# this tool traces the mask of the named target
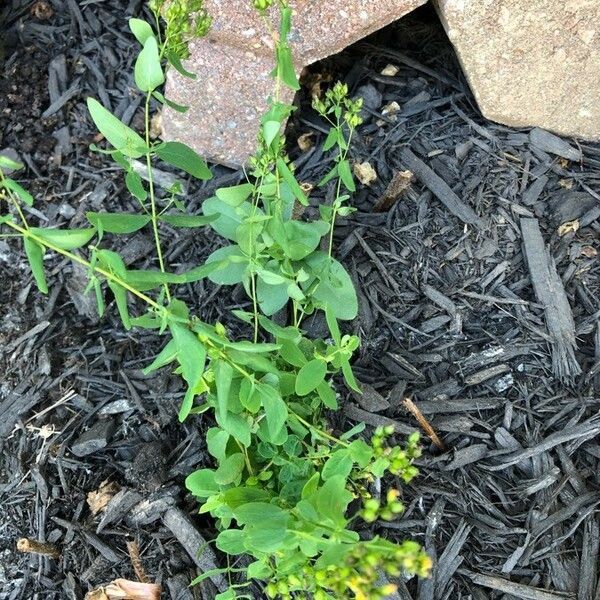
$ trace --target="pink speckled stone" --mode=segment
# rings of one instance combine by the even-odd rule
[[[272,41],[264,21],[252,7],[250,0],[205,0],[205,6],[214,21],[208,36],[190,44],[190,57],[185,63],[186,68],[198,75],[196,80],[184,78],[172,69],[168,73],[166,96],[190,108],[184,115],[165,107],[163,115],[164,138],[183,141],[211,161],[234,166],[245,163],[255,150],[259,117],[266,109],[266,102],[273,89],[273,81],[269,75],[274,65]],[[293,4],[292,30],[289,37],[298,74],[304,66],[342,50],[347,46],[394,21],[423,4],[426,0],[296,0]],[[278,28],[278,11],[274,8],[268,16],[273,28]],[[293,94],[286,90],[284,100],[291,101]]]
[[[450,40],[454,45],[481,111],[489,119],[511,126],[536,126],[562,134],[592,140],[600,140],[600,0],[436,0],[435,4]]]

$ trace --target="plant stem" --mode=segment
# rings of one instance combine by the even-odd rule
[[[10,189],[5,188],[7,192],[7,194],[15,208],[16,209],[25,229],[29,230],[29,226],[20,206],[19,203]],[[2,170],[0,168],[0,182],[3,183],[5,182],[5,176]]]
[[[160,271],[164,273],[165,269],[158,227],[158,217],[157,213],[154,183],[151,159],[151,154],[148,150],[146,153],[146,163],[149,186],[149,192],[151,208],[151,220],[156,250]],[[150,108],[151,92],[149,92],[146,97],[144,112],[145,128],[145,136],[146,146],[150,148]],[[170,290],[166,281],[163,285],[168,302],[172,301],[171,300]]]
[[[325,431],[320,429],[309,422],[288,407],[288,411],[301,423],[315,433],[319,435],[344,447],[348,447],[351,445],[343,441],[330,434]]]

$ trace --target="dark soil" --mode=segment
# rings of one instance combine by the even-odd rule
[[[476,599],[599,600],[600,410],[600,146],[569,140],[567,153],[557,137],[495,125],[479,114],[448,42],[431,12],[424,10],[313,69],[311,78],[343,78],[368,106],[352,150],[353,162],[369,162],[378,174],[375,183],[360,186],[352,202],[359,210],[337,227],[337,256],[348,267],[360,291],[360,316],[349,327],[363,338],[355,372],[367,387],[363,398],[348,397],[343,411],[330,421],[333,428],[346,429],[358,421],[396,424],[399,437],[420,425],[402,401],[408,396],[441,439],[443,449],[426,440],[419,478],[405,490],[406,514],[397,523],[377,523],[372,531],[393,539],[414,538],[423,543],[437,563],[431,580],[400,584],[401,600]],[[215,536],[210,520],[197,517],[182,527],[182,515],[195,512],[181,485],[186,474],[208,462],[203,443],[206,416],[176,423],[182,384],[164,371],[148,379],[141,371],[161,345],[151,334],[123,332],[113,306],[100,321],[83,290],[82,273],[54,256],[46,260],[52,290],[47,298],[35,290],[20,244],[0,239],[0,448],[0,598],[80,599],[90,589],[119,577],[136,578],[125,544],[136,540],[145,572],[173,599],[214,598],[213,587],[185,589],[199,568],[184,546],[190,535]],[[134,127],[139,126],[139,98],[131,81],[133,45],[125,17],[140,14],[143,2],[8,1],[0,8],[2,73],[0,81],[0,150],[11,147],[28,167],[17,179],[37,197],[31,220],[72,227],[82,223],[85,210],[135,209],[112,162],[88,150],[96,134],[85,110],[85,97],[93,94]],[[321,148],[324,128],[304,95],[288,133],[301,181],[316,183],[329,167]],[[202,318],[235,327],[227,312],[245,301],[243,293],[200,282],[181,292]],[[173,232],[165,254],[177,269],[200,263],[219,242],[209,231],[200,236]],[[194,208],[219,185],[233,185],[242,175],[217,167],[213,181],[201,187],[190,181],[187,202]],[[152,263],[152,242],[140,233],[120,244],[128,262],[143,267]],[[16,540],[23,536],[58,546],[59,560],[16,552]],[[114,484],[107,512],[92,514],[87,497],[106,483]],[[406,169],[415,174],[402,193],[388,187]],[[313,148],[300,152],[296,138],[312,131]],[[315,202],[328,200],[327,190],[313,190]],[[393,77],[380,74],[389,63],[399,68]],[[315,318],[307,324],[315,334],[324,326]],[[202,565],[222,559],[205,553]]]

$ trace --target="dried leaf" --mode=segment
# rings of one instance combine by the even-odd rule
[[[302,152],[309,150],[309,149],[314,146],[314,132],[308,132],[299,136],[298,141],[297,139],[298,146]]]
[[[161,592],[161,587],[157,584],[137,582],[120,578],[113,581],[105,586],[101,586],[85,595],[85,600],[160,600]]]
[[[120,490],[120,486],[115,482],[109,482],[109,480],[105,480],[100,485],[98,490],[87,493],[87,502],[93,516],[104,510],[109,502],[116,493]]]
[[[395,101],[393,101],[383,107],[382,110],[382,115],[390,117],[395,117],[398,112],[399,112],[401,108],[399,104]]]
[[[391,64],[389,64],[381,70],[381,75],[393,77],[397,74],[399,70],[398,66]]]
[[[365,185],[369,185],[377,179],[377,173],[369,162],[365,162],[361,163],[354,163],[353,170],[355,175],[360,182]]]
[[[581,250],[581,254],[587,258],[592,258],[596,257],[598,253],[597,249],[592,246],[586,245],[587,246],[583,246]]]
[[[558,235],[561,237],[571,232],[575,233],[579,230],[580,226],[579,220],[575,220],[573,221],[569,221],[562,224],[558,229]]]

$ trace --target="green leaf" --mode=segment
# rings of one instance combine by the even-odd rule
[[[312,359],[302,367],[298,373],[295,386],[296,392],[299,396],[305,396],[314,390],[322,383],[327,372],[327,366],[324,360],[317,359]]]
[[[13,171],[23,169],[24,165],[18,162],[13,160],[7,156],[0,154],[0,169],[9,169]]]
[[[352,369],[348,360],[344,360],[341,364],[342,371],[344,376],[344,379],[349,387],[353,390],[359,393],[363,393],[362,392],[359,385],[354,376]]]
[[[338,527],[344,527],[346,523],[345,514],[348,505],[354,496],[346,488],[346,478],[340,475],[334,475],[324,483],[317,493],[316,504],[317,510],[325,517],[330,519]]]
[[[189,474],[185,481],[186,488],[195,496],[202,498],[206,498],[219,492],[220,487],[215,480],[215,471],[211,469],[202,469]]]
[[[195,389],[198,385],[203,375],[206,356],[206,350],[195,334],[186,327],[178,323],[172,321],[168,324],[177,349],[177,358],[182,368],[182,375],[188,385],[188,390],[179,414],[179,420],[182,422],[188,415],[193,405],[193,401],[195,394]]]
[[[294,91],[300,90],[300,86],[295,72],[291,50],[286,44],[280,43],[277,47],[276,57],[277,59],[277,72],[282,82],[289,88]]]
[[[40,292],[47,294],[48,290],[47,282],[45,276],[43,262],[43,257],[44,251],[43,247],[29,237],[24,236],[23,240],[25,250],[31,270],[37,286]]]
[[[87,212],[86,217],[91,224],[98,229],[99,232],[105,232],[117,234],[128,234],[139,230],[151,221],[150,215],[141,214],[119,213],[105,213]]]
[[[256,414],[259,410],[261,406],[261,399],[255,382],[248,378],[244,378],[240,385],[239,398],[242,406],[252,414]]]
[[[348,451],[353,461],[357,463],[361,468],[365,468],[370,462],[373,457],[373,450],[363,439],[357,439],[352,442],[348,448]]]
[[[325,311],[326,321],[328,325],[329,330],[334,341],[339,347],[341,343],[341,334],[333,308],[329,304],[325,304]]]
[[[106,139],[111,144],[123,154],[131,158],[138,158],[149,151],[142,137],[115,117],[96,100],[90,97],[87,100],[88,109],[96,126]]]
[[[338,175],[338,164],[337,164],[331,169],[333,170],[329,171],[319,182],[317,186],[322,187]]]
[[[221,532],[216,539],[216,545],[218,549],[230,555],[237,555],[245,553],[246,549],[244,545],[245,535],[244,531],[237,529],[229,529]]]
[[[189,585],[192,586],[196,585],[207,579],[220,574],[229,573],[231,568],[215,568],[206,571],[191,581]]]
[[[296,367],[303,367],[307,363],[307,359],[304,354],[300,349],[296,341],[285,339],[281,340],[280,356],[289,364]]]
[[[189,71],[184,67],[176,53],[172,52],[167,52],[166,55],[169,62],[175,69],[179,73],[183,76],[190,79],[196,79],[197,75]]]
[[[11,178],[5,178],[0,182],[1,186],[6,188],[13,192],[24,203],[29,206],[33,206],[34,199],[32,195],[27,191],[19,184]]]
[[[271,385],[260,382],[257,386],[259,391],[260,397],[265,411],[269,433],[271,437],[275,437],[284,426],[288,416],[288,411],[286,405],[278,391]]]
[[[237,229],[242,223],[246,219],[253,213],[264,216],[264,212],[259,208],[255,208],[248,202],[243,202],[236,207],[230,205],[216,197],[205,199],[202,206],[204,215],[216,215],[219,217],[210,224],[213,229],[222,236],[233,241],[237,241]]]
[[[309,202],[305,194],[301,188],[298,182],[286,163],[283,158],[279,157],[277,159],[277,168],[279,173],[287,184],[296,199],[304,206],[308,206]]]
[[[338,404],[336,394],[334,390],[331,386],[327,381],[323,381],[318,385],[316,389],[320,399],[326,407],[332,410],[336,410],[338,408]]]
[[[221,485],[227,485],[233,483],[239,484],[244,468],[245,461],[242,453],[236,453],[227,457],[220,463],[219,467],[215,473],[215,482]]]
[[[284,252],[290,259],[295,261],[303,259],[313,253],[319,245],[321,240],[322,236],[328,232],[330,228],[329,224],[322,221],[316,221],[309,223],[295,220],[291,220],[284,223],[283,227],[287,238],[286,244],[283,248]]]
[[[179,113],[186,113],[189,109],[189,107],[177,103],[167,98],[161,93],[156,90],[151,93],[161,104],[165,105]]]
[[[165,284],[173,283],[176,284],[187,282],[184,276],[171,273],[162,272],[157,270],[128,270],[126,274],[126,282],[138,291],[145,291],[157,288]]]
[[[143,375],[148,375],[153,372],[174,361],[177,357],[177,347],[174,340],[171,339],[149,365],[142,370]]]
[[[144,92],[150,92],[164,83],[164,73],[161,65],[157,40],[154,36],[150,36],[143,42],[143,47],[136,60],[134,71],[134,76],[137,87]]]
[[[259,354],[267,353],[276,351],[280,349],[280,345],[271,343],[256,343],[246,340],[242,340],[235,342],[229,342],[225,344],[228,347],[248,353]]]
[[[148,193],[145,188],[141,178],[136,172],[129,168],[126,173],[125,180],[126,186],[129,192],[135,197],[143,203],[148,197]]]
[[[244,446],[248,448],[251,444],[251,430],[249,424],[241,415],[231,413],[227,413],[225,416],[221,416],[216,412],[216,419],[221,428],[227,432]]]
[[[135,18],[130,18],[128,22],[129,27],[133,34],[136,38],[139,43],[143,46],[148,38],[155,36],[151,25],[141,19]]]
[[[268,579],[272,574],[272,569],[269,565],[262,561],[256,561],[248,565],[247,570],[247,579]]]
[[[198,155],[195,151],[186,145],[180,142],[165,142],[155,149],[156,154],[165,162],[177,168],[182,170],[196,178],[202,180],[207,180],[213,177],[207,165]]]
[[[347,160],[341,160],[338,166],[339,175],[342,181],[345,186],[350,192],[354,192],[356,189],[349,161]]]
[[[254,185],[250,183],[245,183],[234,186],[219,188],[215,193],[217,198],[230,205],[235,207],[238,206],[250,197],[254,189]]]
[[[99,266],[108,272],[113,274],[122,280],[126,280],[127,271],[122,259],[116,252],[105,250],[99,250],[95,253],[98,258]],[[122,286],[115,282],[108,279],[108,285],[114,295],[120,317],[125,329],[129,330],[132,326],[128,308],[127,292]]]
[[[213,369],[215,377],[215,383],[217,391],[217,413],[221,418],[225,418],[229,409],[229,397],[233,375],[233,369],[230,364],[222,360],[218,360],[214,362]]]
[[[324,464],[321,474],[323,480],[327,480],[334,476],[342,476],[345,480],[352,470],[353,460],[347,449],[342,449],[333,453]]]
[[[333,147],[337,142],[339,138],[339,132],[337,128],[332,127],[329,132],[324,142],[323,147],[323,151],[327,151]]]
[[[285,527],[290,517],[287,512],[275,505],[263,502],[251,502],[238,506],[233,512],[236,520],[240,525],[261,526],[267,524],[270,526]]]
[[[319,283],[313,293],[313,300],[324,307],[329,305],[335,317],[340,320],[351,320],[355,318],[358,312],[358,302],[355,289],[350,276],[342,265],[334,259],[330,259],[326,253],[316,252],[304,259],[312,273],[320,279]],[[313,285],[312,279],[302,285],[307,289]]]
[[[257,283],[257,297],[260,308],[264,315],[270,316],[276,313],[282,308],[283,308],[289,299],[287,283],[273,285],[265,282],[263,278],[259,276]]]
[[[207,432],[206,436],[208,452],[219,461],[223,461],[226,456],[226,450],[230,435],[225,431],[216,427],[212,427]]]
[[[254,487],[246,487],[242,486],[225,490],[223,493],[223,500],[226,505],[232,509],[234,509],[244,504],[252,502],[269,502],[270,494],[265,490]]]
[[[264,122],[262,126],[263,136],[265,141],[268,148],[279,134],[282,126],[279,121],[268,120]]]
[[[214,251],[206,260],[207,265],[215,262],[221,265],[209,274],[208,278],[215,283],[223,285],[232,285],[241,282],[245,279],[248,262],[248,258],[244,256],[237,245],[231,245]]]
[[[160,216],[158,219],[175,227],[186,228],[197,228],[208,224],[217,219],[217,215],[198,215],[176,214],[166,214]]]
[[[31,228],[30,231],[44,241],[64,250],[72,250],[86,245],[95,234],[96,228],[75,229],[71,230],[63,229]]]

